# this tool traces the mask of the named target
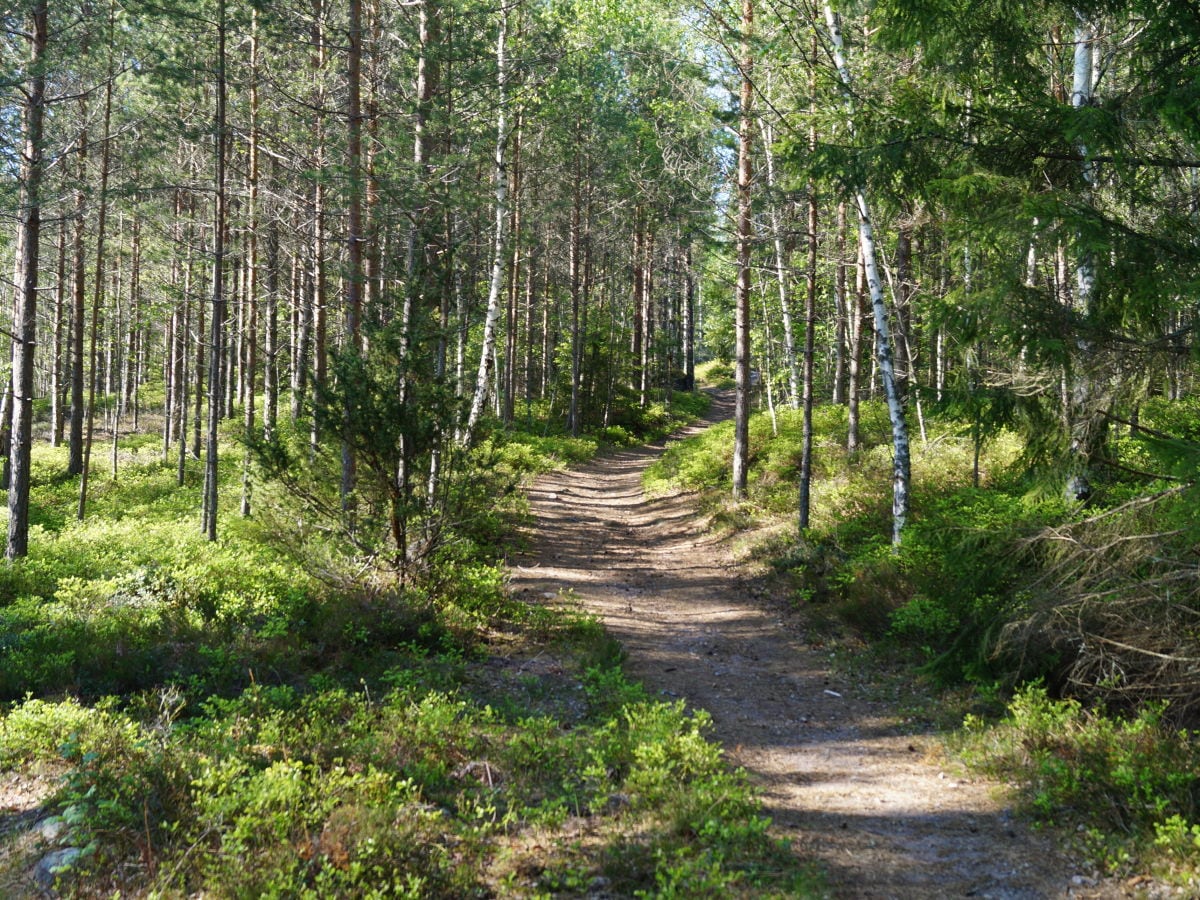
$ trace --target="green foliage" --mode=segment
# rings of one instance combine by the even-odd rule
[[[255,490],[261,521],[222,520],[220,544],[203,542],[185,499],[196,485],[173,486],[172,471],[154,461],[126,466],[119,481],[100,484],[92,514],[81,524],[69,515],[74,493],[56,474],[57,456],[41,457],[34,497],[49,513],[30,557],[0,570],[0,685],[13,703],[0,714],[0,769],[62,772],[61,786],[48,804],[62,815],[70,845],[84,849],[74,888],[83,895],[133,891],[159,895],[350,897],[461,897],[549,892],[584,895],[597,877],[621,884],[621,891],[680,896],[731,891],[802,896],[816,882],[767,837],[755,796],[704,735],[708,721],[676,704],[654,703],[620,672],[621,648],[592,616],[511,598],[491,554],[521,506],[510,487],[540,470],[590,456],[596,440],[494,432],[476,450],[474,482],[461,493],[463,515],[429,559],[424,576],[404,585],[370,575],[352,583],[341,574],[352,551],[340,536],[323,531],[312,508],[301,515],[261,482]],[[532,868],[511,852],[513,839],[536,832],[554,837]],[[568,837],[571,817],[594,830],[597,840],[582,844]],[[226,493],[241,487],[230,465]],[[650,416],[671,428],[660,407]]]
[[[586,676],[598,701],[586,719],[567,729],[555,716],[529,715],[508,721],[470,694],[468,680],[448,693],[410,680],[389,692],[254,686],[234,698],[209,698],[193,716],[179,720],[182,696],[164,693],[143,722],[111,702],[91,710],[71,700],[53,704],[31,698],[0,719],[6,768],[34,760],[61,759],[69,771],[56,800],[74,842],[87,846],[94,872],[110,871],[126,857],[153,854],[157,874],[146,885],[157,891],[204,891],[235,896],[481,896],[484,872],[504,864],[502,834],[531,827],[558,829],[567,815],[612,818],[605,851],[588,865],[635,891],[642,885],[674,886],[678,892],[716,884],[739,887],[812,881],[786,864],[787,852],[772,842],[743,776],[728,770],[717,747],[704,738],[708,717],[686,712],[682,703],[651,703],[615,669],[593,669]],[[551,861],[539,879],[545,887],[570,883],[571,860]],[[624,836],[633,820],[651,842],[626,846]]]
[[[929,671],[948,683],[967,678],[987,685],[1013,671],[1011,660],[993,655],[1002,628],[1026,608],[1022,590],[1031,562],[1022,542],[1066,514],[1058,495],[1029,489],[1034,485],[1014,475],[1011,466],[1021,457],[1022,443],[1011,433],[989,423],[990,438],[980,449],[983,487],[973,487],[975,432],[970,423],[943,413],[926,420],[931,439],[914,445],[913,515],[899,550],[890,546],[890,425],[882,403],[860,405],[860,450],[847,453],[847,409],[829,404],[814,410],[812,517],[809,533],[782,549],[774,567],[792,579],[798,601],[826,603],[859,632],[911,648]],[[767,413],[755,413],[750,424],[750,488],[747,506],[766,522],[794,515],[803,419],[797,411],[779,409],[775,429]],[[671,447],[648,471],[645,484],[654,491],[677,485],[692,490],[722,491],[728,486],[732,425],[727,423]]]
[[[701,364],[696,367],[696,377],[698,382],[707,384],[718,389],[728,389],[734,387],[734,373],[732,364],[726,359],[716,359]]]
[[[102,745],[125,733],[133,725],[107,707],[84,707],[75,699],[52,702],[29,698],[9,712],[0,722],[0,766],[11,768],[24,762],[58,760],[69,745],[76,754],[96,754]]]
[[[1121,871],[1165,855],[1196,864],[1193,824],[1197,821],[1200,792],[1200,747],[1194,733],[1172,729],[1163,722],[1163,707],[1146,707],[1131,718],[1116,718],[1085,708],[1075,700],[1054,700],[1037,684],[1022,688],[1011,701],[1006,719],[994,727],[984,729],[982,721],[969,717],[962,740],[965,757],[980,769],[1018,784],[1021,800],[1036,817],[1050,823],[1072,826],[1092,857],[1107,869]]]

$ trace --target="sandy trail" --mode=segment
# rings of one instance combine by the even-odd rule
[[[899,713],[862,685],[841,683],[830,671],[828,650],[807,641],[803,620],[787,620],[754,595],[753,582],[740,573],[725,542],[705,533],[706,523],[688,494],[646,499],[641,488],[642,471],[664,450],[664,443],[606,455],[585,466],[541,477],[529,492],[535,522],[531,551],[513,564],[512,588],[538,598],[569,590],[603,621],[629,652],[628,672],[664,697],[680,697],[713,715],[715,738],[759,786],[778,833],[789,838],[798,853],[825,866],[834,896],[850,898],[917,898],[970,897],[1015,900],[1028,898],[1145,896],[1128,885],[1095,881],[1011,815],[990,784],[966,777],[937,758],[935,741],[927,735],[908,733]],[[730,397],[720,395],[708,418],[676,436],[691,434],[730,414]]]

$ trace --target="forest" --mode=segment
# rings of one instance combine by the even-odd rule
[[[1200,879],[1200,529],[1196,514],[1200,443],[1196,329],[1200,286],[1200,8],[1191,0],[627,0],[23,0],[4,6],[0,50],[0,270],[12,304],[0,310],[0,443],[7,537],[0,586],[0,894],[94,896],[826,896],[822,871],[773,831],[747,775],[726,763],[704,710],[657,698],[621,670],[625,650],[569,592],[535,603],[508,590],[509,567],[532,541],[527,490],[539,475],[662,438],[731,396],[732,418],[670,446],[646,473],[645,491],[692,493],[714,531],[736,541],[773,601],[932,693],[924,714],[966,764],[1010,784],[1020,807],[1110,876],[1149,875],[1183,889]]]

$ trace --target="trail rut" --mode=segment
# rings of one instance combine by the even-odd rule
[[[844,683],[831,670],[829,652],[798,618],[783,615],[763,601],[733,559],[727,542],[710,534],[690,495],[647,498],[641,488],[642,473],[667,445],[662,443],[608,454],[585,466],[544,476],[528,491],[534,519],[531,550],[512,565],[512,589],[540,600],[569,590],[603,621],[628,652],[627,670],[656,693],[711,712],[717,738],[733,764],[744,767],[761,792],[777,833],[790,839],[797,853],[824,866],[834,898],[1096,898],[1161,895],[1132,883],[1097,879],[1059,852],[1045,835],[1032,831],[1008,809],[993,785],[964,775],[936,753],[937,739],[916,729],[867,685]],[[730,414],[730,397],[719,395],[708,418],[674,437],[693,433]]]

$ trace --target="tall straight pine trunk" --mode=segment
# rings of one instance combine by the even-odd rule
[[[358,354],[362,349],[361,330],[365,276],[364,251],[362,136],[363,119],[361,98],[362,74],[363,13],[361,0],[349,0],[349,43],[347,63],[347,133],[348,219],[349,231],[346,250],[346,272],[344,283],[346,346],[351,353]],[[352,516],[353,496],[357,479],[357,456],[347,436],[342,441],[341,499],[344,513]],[[348,392],[343,418],[347,435],[352,427],[353,403]]]
[[[21,187],[19,273],[12,348],[12,381],[13,385],[11,471],[8,495],[9,519],[6,556],[10,560],[25,556],[28,550],[29,500],[31,480],[32,403],[36,330],[36,304],[41,224],[41,192],[44,173],[43,141],[46,79],[44,66],[48,40],[48,10],[46,0],[38,0],[33,5],[30,35],[29,76],[25,97],[24,142],[21,165]]]
[[[218,430],[221,416],[223,395],[222,364],[226,300],[224,283],[225,269],[226,187],[226,33],[225,0],[218,0],[216,104],[214,122],[214,216],[213,225],[212,316],[210,324],[208,415],[206,437],[202,521],[202,531],[209,541],[217,541],[218,474]]]
[[[113,139],[110,133],[113,101],[114,67],[110,56],[105,90],[99,183],[99,205],[95,229],[95,269],[88,346],[89,367],[86,403],[81,444],[81,472],[77,510],[77,516],[81,521],[85,516],[90,474],[91,455],[94,438],[96,395],[98,368],[97,344],[101,309],[105,298],[106,262],[107,197],[111,165]],[[110,11],[110,31],[113,24]]]

